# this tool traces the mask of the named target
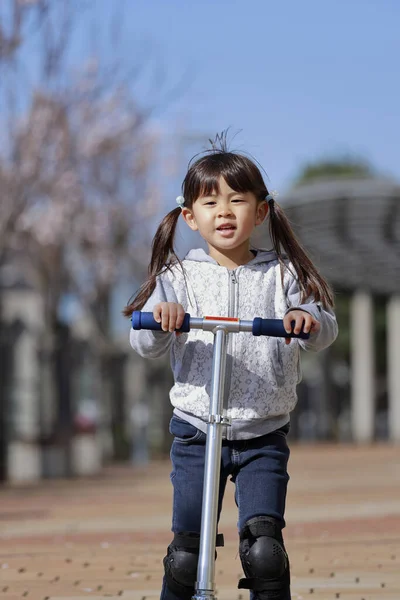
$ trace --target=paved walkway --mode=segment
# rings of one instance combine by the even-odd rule
[[[169,463],[154,463],[143,472],[128,467],[107,469],[99,478],[82,480],[45,482],[39,486],[19,488],[0,488],[0,600],[98,599],[108,597],[126,600],[152,600],[158,597],[163,557],[170,538],[170,504]],[[400,600],[400,447],[382,446],[366,447],[294,446],[290,462],[290,480],[285,537],[292,564],[292,600]],[[242,576],[240,561],[237,552],[236,511],[231,484],[227,490],[220,530],[225,534],[225,547],[219,550],[217,569],[217,595],[220,600],[246,600],[248,594],[236,589],[237,579]]]

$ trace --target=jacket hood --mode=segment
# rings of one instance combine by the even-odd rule
[[[251,266],[268,262],[273,261],[277,259],[277,255],[274,250],[254,249],[257,253],[255,257],[248,263],[246,263],[246,266]],[[204,249],[200,248],[196,248],[189,251],[184,260],[187,260],[197,262],[208,262],[217,265],[217,261],[207,254]]]

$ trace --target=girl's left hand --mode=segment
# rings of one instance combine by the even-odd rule
[[[320,329],[320,323],[309,313],[305,311],[297,309],[294,309],[287,313],[283,319],[284,327],[287,333],[291,333],[298,334],[302,331],[305,333],[317,333]],[[292,338],[285,338],[285,343],[290,344]],[[294,320],[294,326],[291,325]]]

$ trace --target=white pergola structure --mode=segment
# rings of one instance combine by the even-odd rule
[[[387,179],[373,178],[354,179],[348,176],[334,181],[325,180],[297,187],[286,194],[281,203],[296,233],[330,283],[338,289],[351,291],[351,395],[352,435],[355,442],[369,442],[373,440],[375,412],[375,366],[373,296],[377,294],[387,296],[387,345],[388,367],[387,377],[388,399],[388,423],[390,440],[400,443],[400,184]]]

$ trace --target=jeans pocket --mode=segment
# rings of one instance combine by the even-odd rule
[[[202,438],[204,434],[198,429],[193,425],[182,419],[174,415],[171,419],[169,429],[170,433],[174,436],[174,440],[180,443],[185,444],[189,444],[194,442]]]

